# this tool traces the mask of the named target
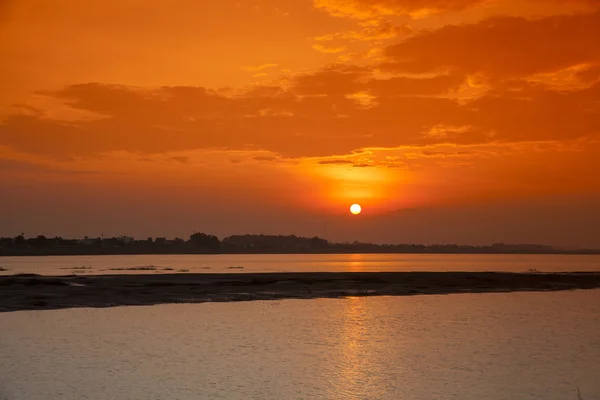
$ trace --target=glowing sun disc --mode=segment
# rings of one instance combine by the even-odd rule
[[[350,208],[350,212],[355,215],[360,214],[362,209],[360,205],[358,204],[352,204]]]

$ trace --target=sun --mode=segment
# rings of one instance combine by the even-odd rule
[[[360,214],[362,210],[361,206],[358,204],[352,204],[350,208],[350,212],[355,215]]]

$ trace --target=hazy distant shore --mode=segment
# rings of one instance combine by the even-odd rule
[[[162,274],[78,276],[53,276],[19,275],[0,277],[0,312],[70,308],[77,307],[100,307],[146,305],[169,303],[190,303],[293,299],[336,298],[352,296],[396,296],[426,294],[478,293],[525,291],[550,291],[600,288],[600,272],[584,273],[509,273],[487,272],[381,272],[373,273],[355,272],[332,273],[312,272],[308,273],[191,274]]]
[[[429,254],[600,254],[600,249],[568,249],[539,244],[514,244],[496,243],[489,245],[425,244],[386,244],[364,243],[358,241],[337,243],[318,237],[301,237],[293,235],[268,235],[258,234],[233,235],[220,239],[214,235],[197,232],[191,235],[187,241],[181,238],[170,239],[160,237],[137,240],[132,237],[107,237],[72,239],[59,237],[49,238],[42,235],[26,238],[22,235],[12,238],[0,238],[0,256],[45,256],[92,255],[195,254],[346,254],[350,253]]]
[[[160,250],[155,251],[107,249],[78,249],[74,250],[66,249],[32,249],[24,250],[0,249],[0,258],[5,257],[34,257],[57,256],[77,256],[134,255],[219,255],[223,254],[232,255],[291,255],[314,254],[415,254],[476,255],[480,254],[491,255],[600,255],[600,250],[594,249],[578,249],[574,250],[552,249],[533,250],[529,249],[492,249],[485,247],[478,249],[464,249],[444,248],[449,246],[443,246],[439,249],[431,249],[426,246],[422,249],[404,249],[398,250],[385,248],[381,249],[359,248],[343,248],[338,248],[319,250],[291,251],[260,251],[222,251],[209,252],[202,250],[194,251]]]

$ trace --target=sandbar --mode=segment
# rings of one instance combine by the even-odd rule
[[[252,273],[216,274],[204,273],[113,275],[83,276],[79,275],[57,276],[22,275],[0,276],[0,312],[27,310],[43,310],[82,307],[101,307],[151,305],[173,303],[229,302],[257,300],[336,298],[359,296],[395,296],[437,294],[510,292],[521,291],[551,291],[600,288],[600,272],[541,273],[465,272],[308,272],[304,273]]]

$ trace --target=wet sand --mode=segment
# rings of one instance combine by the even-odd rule
[[[337,273],[311,272],[307,273],[251,273],[229,274],[145,274],[141,275],[51,276],[24,275],[0,276],[0,312],[70,308],[77,307],[101,307],[147,305],[170,303],[190,303],[293,299],[334,298],[354,296],[395,296],[429,294],[475,293],[526,291],[550,291],[600,288],[600,272],[558,273],[444,272],[345,272]]]

